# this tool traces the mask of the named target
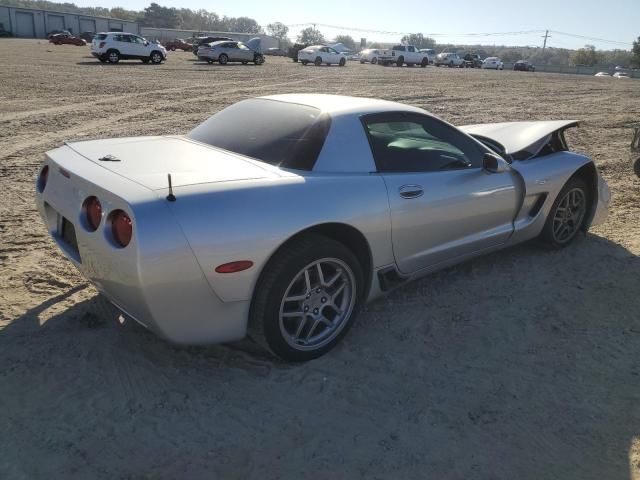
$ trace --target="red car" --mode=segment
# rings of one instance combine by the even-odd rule
[[[87,45],[86,40],[69,34],[63,33],[58,34],[50,35],[49,42],[57,45],[66,44],[70,44],[79,46],[83,46]]]
[[[192,51],[193,45],[190,44],[181,39],[176,39],[172,41],[163,42],[163,44],[167,50],[176,51],[174,50],[180,49],[184,51]]]

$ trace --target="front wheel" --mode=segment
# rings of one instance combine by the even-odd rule
[[[228,56],[225,54],[221,54],[218,59],[219,64],[224,65],[226,65],[228,62]]]
[[[259,54],[254,57],[254,64],[257,65],[262,65],[264,62],[264,57],[261,55]]]
[[[119,52],[115,50],[112,50],[107,53],[107,59],[109,63],[116,64],[118,63],[120,59]]]
[[[309,234],[295,240],[275,255],[266,268],[256,287],[250,313],[249,333],[252,338],[276,356],[289,361],[306,361],[320,356],[332,349],[348,331],[359,308],[363,294],[364,278],[360,264],[354,254],[342,244],[323,235]]]
[[[423,58],[423,59],[420,65],[421,67],[422,68],[428,67],[427,66],[429,62],[428,63],[428,58]]]
[[[339,62],[339,66],[342,67],[344,67],[346,63],[346,62],[345,58],[341,58]]]
[[[304,67],[305,66],[309,63],[307,60],[302,60],[301,63]]]
[[[156,51],[155,51],[151,53],[150,58],[151,63],[155,64],[159,64],[162,62],[163,58],[162,54],[160,52]]]
[[[399,67],[401,67],[403,65],[404,61],[404,57],[400,56],[396,62],[396,66]]]
[[[314,62],[315,66],[321,66],[322,62],[322,61],[321,57],[316,57],[316,58]]]
[[[376,57],[375,57],[371,59],[371,64],[377,64],[378,61]]]
[[[579,231],[583,229],[587,214],[590,198],[589,191],[586,184],[582,179],[576,178],[569,180],[562,189],[558,195],[550,211],[541,235],[541,239],[549,245],[555,248],[560,248],[564,247],[574,240]]]

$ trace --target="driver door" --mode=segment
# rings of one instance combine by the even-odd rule
[[[506,242],[514,230],[513,223],[522,193],[515,173],[511,169],[502,173],[489,173],[482,168],[483,157],[487,150],[475,140],[451,126],[433,117],[417,113],[390,112],[363,116],[363,121],[370,143],[378,172],[383,178],[387,188],[390,208],[393,250],[399,270],[403,273],[411,273]]]
[[[339,63],[341,57],[339,53],[334,49],[330,47],[327,47],[328,57],[326,61],[329,63]]]

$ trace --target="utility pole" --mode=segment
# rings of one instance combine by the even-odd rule
[[[547,40],[548,38],[552,38],[551,37],[548,30],[547,29],[545,35],[540,38],[544,38],[543,48],[542,53],[544,56],[544,52],[546,48]]]

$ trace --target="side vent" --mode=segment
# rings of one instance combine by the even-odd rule
[[[536,201],[532,207],[529,213],[529,217],[533,218],[534,217],[539,213],[541,209],[544,204],[547,197],[546,193],[539,195]]]

